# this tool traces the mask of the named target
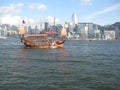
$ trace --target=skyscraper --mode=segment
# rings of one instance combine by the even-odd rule
[[[77,20],[77,16],[74,12],[72,15],[72,24],[74,25],[78,23]]]
[[[84,39],[88,39],[88,33],[89,27],[88,29],[88,24],[85,25],[84,34]]]

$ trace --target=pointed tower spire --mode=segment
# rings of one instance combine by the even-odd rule
[[[72,23],[73,25],[77,24],[77,16],[74,12],[72,15]]]

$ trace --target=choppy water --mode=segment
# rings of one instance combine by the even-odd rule
[[[120,90],[120,41],[92,41],[94,42],[86,41],[66,41],[63,48],[55,49],[38,49],[28,48],[24,47],[24,45],[20,43],[19,39],[11,38],[7,38],[9,39],[0,39],[0,90]]]

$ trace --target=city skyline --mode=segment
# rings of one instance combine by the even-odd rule
[[[120,20],[120,11],[119,13],[120,7],[120,1],[118,0],[66,0],[63,2],[64,1],[50,0],[52,1],[44,0],[40,0],[42,1],[36,0],[37,1],[31,0],[27,1],[23,0],[5,0],[0,2],[0,24],[6,24],[19,25],[21,24],[21,20],[25,20],[26,24],[29,25],[33,25],[37,24],[41,22],[47,21],[52,24],[54,23],[54,16],[56,19],[56,23],[58,23],[62,24],[66,21],[71,22],[71,18],[73,13],[76,13],[78,20],[78,22],[90,22],[102,25],[109,24],[111,24],[115,22],[119,22]]]

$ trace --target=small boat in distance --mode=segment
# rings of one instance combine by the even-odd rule
[[[96,41],[96,38],[91,38],[89,39],[87,40],[89,41]]]
[[[24,34],[23,27],[21,31],[20,29],[21,33],[19,34],[22,34],[21,41],[24,45],[28,47],[39,48],[59,48],[63,47],[64,43],[66,39],[64,38],[55,38],[49,37],[48,38],[49,34],[54,34],[54,35],[58,33],[56,32],[47,32],[43,34]]]

